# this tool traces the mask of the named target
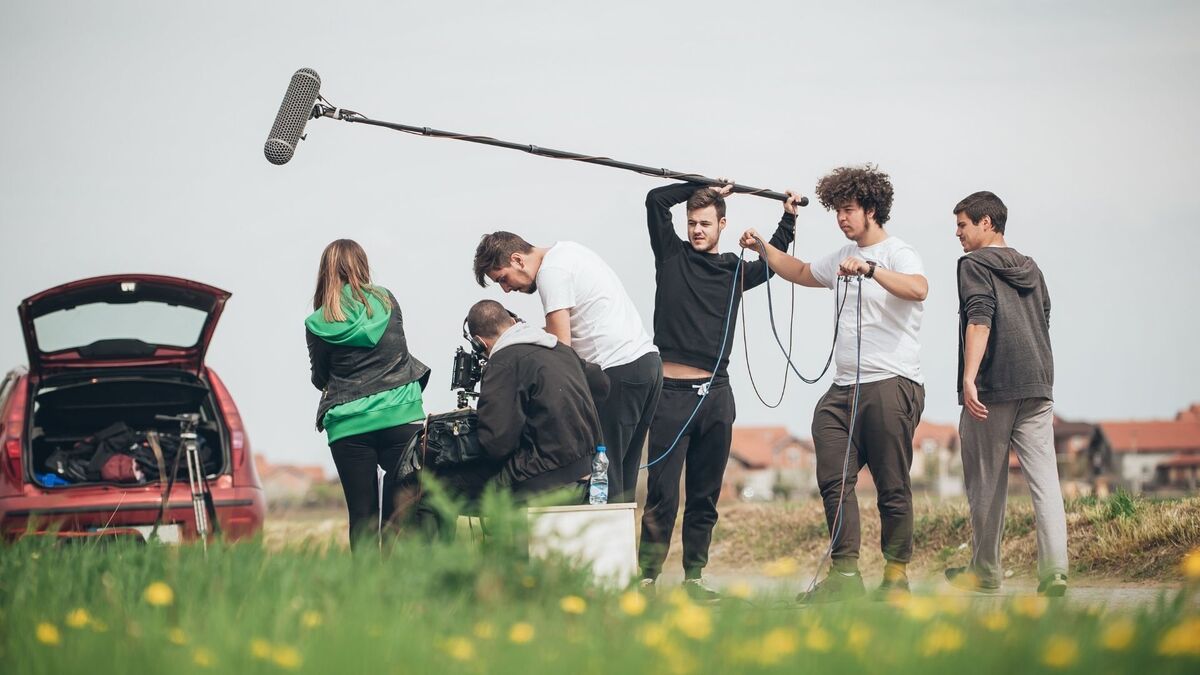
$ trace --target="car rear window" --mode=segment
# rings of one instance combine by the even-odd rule
[[[43,353],[86,346],[102,341],[125,340],[137,340],[148,344],[179,347],[192,347],[199,341],[208,313],[198,309],[159,302],[146,301],[142,302],[116,304],[104,303],[93,303],[56,311],[35,318],[33,322],[39,348]]]

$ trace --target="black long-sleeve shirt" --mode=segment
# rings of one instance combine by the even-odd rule
[[[672,206],[686,201],[701,186],[689,183],[678,183],[651,190],[646,197],[647,216],[651,247],[655,256],[657,289],[655,298],[654,339],[664,361],[682,364],[709,371],[717,364],[717,374],[725,377],[741,293],[735,293],[730,308],[730,293],[739,256],[732,253],[698,253],[688,241],[681,239],[675,231],[670,212]],[[785,212],[770,242],[771,246],[786,251],[794,236],[796,216]],[[743,262],[745,289],[749,290],[765,282],[770,271],[765,260]],[[730,314],[724,352],[718,355],[723,339],[727,310]]]

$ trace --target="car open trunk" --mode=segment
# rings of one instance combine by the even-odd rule
[[[167,368],[151,369],[112,369],[67,373],[41,379],[32,393],[34,404],[29,422],[26,466],[34,483],[45,488],[70,489],[78,486],[103,484],[142,485],[157,483],[160,475],[168,479],[174,467],[177,481],[187,485],[187,459],[175,460],[182,452],[179,423],[155,418],[193,413],[199,416],[197,437],[205,474],[211,478],[228,471],[229,454],[215,399],[207,383],[193,373]],[[101,472],[103,461],[116,454],[127,456],[126,465],[136,466],[136,475],[115,477],[112,470]],[[157,432],[165,469],[162,473],[146,432]]]

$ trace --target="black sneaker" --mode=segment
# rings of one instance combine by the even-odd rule
[[[885,601],[894,597],[898,594],[903,595],[911,595],[909,583],[907,576],[900,576],[890,580],[885,577],[879,586],[872,594],[873,599],[879,601]]]
[[[831,570],[825,579],[819,583],[810,591],[800,593],[795,600],[802,605],[839,602],[859,598],[867,593],[860,573],[856,571],[852,574],[844,574],[835,570]]]
[[[693,601],[700,602],[715,602],[721,600],[721,594],[717,591],[709,587],[698,577],[693,579],[685,579],[681,585],[684,590]]]
[[[1049,597],[1061,597],[1065,595],[1067,587],[1067,579],[1066,575],[1059,573],[1055,573],[1040,582],[1037,590],[1039,595]]]
[[[983,582],[980,577],[968,567],[947,568],[944,573],[946,580],[953,586],[959,589],[975,593],[994,594],[998,592],[1000,588],[998,583]]]

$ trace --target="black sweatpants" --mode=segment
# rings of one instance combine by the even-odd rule
[[[609,503],[634,502],[638,470],[641,462],[642,450],[663,384],[661,357],[657,352],[650,352],[630,363],[605,369],[610,382],[609,397],[597,408],[601,425],[603,440],[609,460]]]
[[[649,467],[648,493],[642,521],[639,561],[643,578],[656,578],[662,570],[678,511],[680,479],[684,473],[685,503],[682,534],[684,571],[687,578],[699,578],[707,563],[712,532],[718,518],[717,504],[729,455],[736,409],[732,391],[726,378],[716,378],[710,391],[671,453]],[[649,461],[654,462],[670,447],[699,401],[698,389],[708,378],[696,379],[665,379],[656,414],[650,428]]]
[[[390,523],[396,507],[396,486],[392,475],[403,450],[414,434],[421,432],[422,424],[418,422],[346,437],[335,441],[329,446],[343,490],[349,515],[351,549],[361,545],[377,545],[381,522],[380,497],[377,467],[386,470],[383,484],[382,523]]]
[[[924,387],[911,380],[899,376],[860,385],[857,417],[850,449],[839,526],[835,522],[842,485],[843,468],[847,460],[847,439],[854,386],[833,385],[819,402],[814,413],[812,432],[816,453],[816,474],[829,529],[837,532],[831,556],[835,567],[843,570],[857,567],[860,547],[860,515],[855,489],[860,468],[867,465],[875,484],[881,521],[881,549],[886,560],[903,563],[910,562],[912,552],[913,516],[910,474],[913,435],[924,409]]]

